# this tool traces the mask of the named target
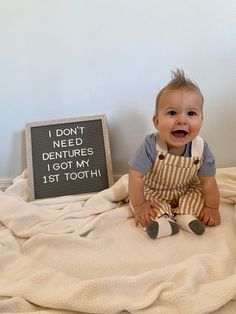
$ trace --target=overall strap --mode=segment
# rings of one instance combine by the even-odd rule
[[[204,141],[202,137],[198,136],[192,141],[191,151],[191,155],[194,157],[202,157],[203,155],[204,145]]]
[[[160,138],[159,133],[157,130],[156,137],[156,150],[159,152],[167,153],[168,152],[168,148],[166,143]]]

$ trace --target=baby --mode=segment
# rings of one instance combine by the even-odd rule
[[[157,132],[146,136],[144,141],[129,161],[129,187],[130,205],[134,213],[136,225],[142,225],[151,239],[174,235],[179,231],[179,227],[189,232],[199,235],[203,234],[205,230],[205,225],[210,227],[220,224],[219,201],[220,201],[219,192],[215,178],[215,159],[206,142],[198,135],[203,121],[203,97],[199,87],[188,78],[180,69],[173,73],[172,79],[158,94],[156,100],[156,107],[153,122]]]

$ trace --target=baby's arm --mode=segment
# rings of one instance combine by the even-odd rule
[[[214,176],[210,176],[206,177],[199,177],[201,183],[204,201],[204,205],[203,208],[200,213],[198,218],[206,225],[210,226],[214,226],[219,225],[221,220],[220,217],[219,208],[220,200],[220,196],[218,188],[217,183]]]
[[[156,212],[154,211],[153,206],[151,202],[146,200],[144,194],[144,187],[143,176],[145,175],[139,172],[134,169],[130,168],[129,171],[129,195],[131,203],[134,209],[135,222],[137,226],[140,223],[143,227],[147,226],[151,219],[156,217]]]

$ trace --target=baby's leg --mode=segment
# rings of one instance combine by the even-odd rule
[[[181,215],[176,215],[175,218],[176,222],[180,228],[186,231],[200,235],[204,233],[205,231],[205,227],[203,223],[198,219],[194,216],[190,214],[179,214]]]
[[[195,184],[197,185],[192,186],[184,195],[180,197],[179,202],[179,207],[174,210],[175,214],[176,214],[175,219],[177,223],[180,227],[181,228],[189,232],[199,235],[203,234],[205,230],[205,227],[203,223],[198,219],[197,218],[203,206],[203,200],[201,188],[199,184]]]
[[[171,219],[168,215],[164,215],[159,218],[157,218],[149,223],[146,228],[146,231],[149,237],[153,239],[160,238],[173,235],[177,233],[179,230],[179,228],[175,221]]]

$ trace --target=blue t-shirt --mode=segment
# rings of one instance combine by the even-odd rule
[[[128,163],[129,167],[134,169],[141,173],[146,174],[154,164],[157,155],[156,144],[156,132],[146,136],[145,140],[143,142],[134,154],[133,154]],[[216,171],[215,162],[214,156],[209,148],[208,144],[204,141],[203,158],[203,162],[198,172],[198,176],[214,176]],[[191,149],[192,141],[186,145],[185,151],[183,155],[185,157],[191,157]]]

